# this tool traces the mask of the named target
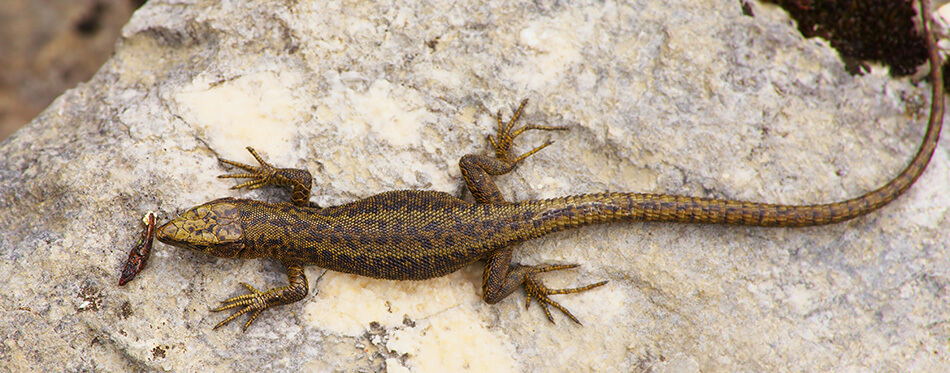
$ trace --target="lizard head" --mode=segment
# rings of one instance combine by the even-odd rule
[[[240,209],[234,203],[234,198],[222,198],[192,208],[157,229],[156,238],[163,243],[196,251],[216,256],[229,258],[238,257],[244,248]]]

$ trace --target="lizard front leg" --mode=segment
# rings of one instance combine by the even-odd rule
[[[250,173],[245,173],[218,175],[219,178],[243,178],[254,179],[234,186],[230,189],[237,189],[245,187],[253,189],[268,185],[283,186],[291,187],[292,191],[292,202],[298,206],[309,206],[309,199],[311,190],[312,176],[309,171],[301,169],[287,168],[275,168],[263,160],[252,147],[245,148],[250,152],[259,163],[259,167],[249,165],[224,159],[219,159],[220,162],[243,169]]]
[[[511,262],[513,247],[503,247],[489,254],[483,276],[483,299],[490,304],[496,303],[507,297],[520,286],[524,287],[527,293],[526,308],[532,298],[537,299],[549,320],[553,323],[554,319],[546,306],[551,305],[562,312],[579,325],[579,320],[565,308],[550,298],[549,295],[574,293],[585,291],[604,285],[608,281],[604,281],[580,287],[565,289],[551,289],[545,286],[538,277],[540,273],[577,267],[577,264],[527,266]],[[507,204],[491,177],[493,175],[502,175],[512,171],[521,161],[553,143],[549,141],[519,156],[513,156],[511,148],[516,137],[528,130],[566,130],[566,127],[529,125],[514,129],[514,124],[520,117],[528,100],[524,100],[507,123],[502,121],[500,111],[496,116],[498,128],[497,136],[488,138],[494,149],[495,157],[469,154],[460,159],[460,168],[469,189],[478,204]]]
[[[213,329],[218,328],[246,313],[252,312],[243,327],[244,332],[253,323],[263,310],[275,306],[293,303],[303,299],[308,293],[309,289],[303,266],[296,264],[285,264],[287,268],[287,274],[289,285],[273,288],[263,292],[259,291],[247,283],[242,283],[251,293],[223,300],[222,305],[212,310],[216,312],[241,307],[238,311],[216,325]]]

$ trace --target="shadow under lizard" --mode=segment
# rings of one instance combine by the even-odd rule
[[[908,189],[924,171],[937,144],[943,116],[943,86],[940,68],[932,68],[933,99],[927,132],[915,157],[899,175],[878,189],[846,201],[814,205],[785,205],[658,194],[628,193],[602,193],[518,202],[506,201],[490,177],[509,173],[525,159],[552,143],[549,141],[521,155],[512,154],[512,142],[526,130],[561,130],[565,127],[530,125],[514,128],[528,100],[524,100],[507,123],[497,116],[498,134],[488,138],[495,151],[494,157],[468,154],[459,163],[463,176],[474,199],[474,204],[443,192],[406,190],[387,192],[339,206],[320,208],[309,203],[312,176],[307,170],[271,167],[251,147],[247,148],[261,165],[257,167],[227,160],[220,161],[247,171],[218,177],[252,179],[232,188],[256,188],[268,185],[291,187],[293,202],[271,203],[245,199],[223,198],[196,206],[154,230],[154,219],[137,247],[143,254],[130,254],[128,271],[133,277],[144,265],[153,231],[160,242],[224,258],[274,258],[286,266],[289,285],[262,291],[242,282],[250,293],[225,300],[214,312],[235,308],[239,310],[216,325],[215,330],[247,312],[251,315],[244,325],[245,331],[266,308],[297,302],[305,297],[310,289],[302,267],[312,265],[336,271],[389,280],[420,280],[444,276],[481,259],[486,261],[482,285],[484,301],[495,304],[523,286],[529,301],[536,297],[549,320],[554,321],[547,305],[555,307],[576,323],[580,320],[548,296],[585,291],[603,285],[606,281],[569,289],[549,289],[539,280],[538,273],[577,267],[573,265],[524,265],[511,262],[515,244],[554,232],[600,223],[637,221],[740,225],[770,227],[801,227],[836,223],[867,214],[893,201]],[[926,33],[932,66],[940,66],[931,35]],[[124,273],[122,284],[132,279]]]

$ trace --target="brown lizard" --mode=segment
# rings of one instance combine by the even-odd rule
[[[772,227],[797,227],[829,224],[852,219],[880,208],[904,193],[924,171],[936,146],[943,119],[943,82],[932,35],[925,32],[931,55],[933,98],[928,128],[917,154],[900,174],[880,188],[850,200],[819,205],[779,205],[719,199],[656,194],[626,193],[602,193],[518,202],[505,201],[491,177],[508,173],[524,160],[552,143],[545,143],[519,156],[511,153],[513,141],[526,130],[561,130],[565,127],[530,125],[514,128],[528,100],[523,101],[510,120],[504,123],[498,113],[498,135],[489,138],[495,152],[494,157],[468,154],[458,163],[475,203],[442,192],[406,190],[388,192],[338,206],[323,208],[310,205],[311,174],[307,170],[271,167],[251,147],[247,148],[259,163],[258,167],[222,159],[221,162],[248,171],[219,177],[252,179],[232,188],[256,188],[268,185],[291,187],[293,202],[271,203],[245,199],[221,198],[192,208],[154,230],[163,243],[226,258],[273,258],[286,265],[289,284],[263,291],[243,283],[250,293],[225,300],[215,311],[240,309],[214,327],[219,327],[248,312],[245,331],[264,309],[299,301],[308,294],[308,284],[302,267],[309,265],[376,278],[395,280],[422,280],[446,275],[476,261],[486,260],[483,278],[483,300],[494,305],[523,285],[529,300],[536,297],[549,320],[554,321],[547,305],[554,307],[579,324],[576,317],[548,296],[580,292],[604,285],[606,281],[569,289],[549,289],[537,278],[539,273],[577,267],[573,265],[524,265],[511,262],[515,244],[554,232],[598,223],[640,221],[721,224]],[[136,268],[130,271],[133,277],[144,264],[143,254],[134,254]]]

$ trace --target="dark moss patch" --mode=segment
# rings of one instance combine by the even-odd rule
[[[838,1],[806,0],[764,0],[778,5],[785,9],[796,22],[801,33],[807,38],[820,37],[826,39],[841,55],[852,75],[868,71],[865,61],[879,62],[889,66],[891,75],[896,77],[912,74],[916,68],[924,63],[927,57],[924,40],[915,27],[915,21],[918,17],[911,0],[860,0]]]

